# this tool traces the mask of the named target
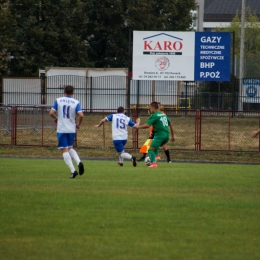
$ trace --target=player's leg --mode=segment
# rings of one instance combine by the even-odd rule
[[[121,154],[124,150],[124,148],[123,144],[121,140],[113,140],[113,143],[115,148],[119,155],[118,165],[123,166],[124,159],[121,155]]]
[[[143,153],[142,157],[137,160],[139,162],[144,161],[145,157],[146,157],[147,153]]]
[[[168,148],[166,144],[165,143],[162,147],[167,158],[167,162],[170,163],[171,163],[170,153]]]
[[[159,154],[159,148],[155,154],[156,161],[161,159],[160,155]]]
[[[84,166],[79,157],[77,153],[73,148],[73,146],[75,138],[75,134],[69,134],[69,153],[72,159],[77,163],[79,171],[79,173],[81,176],[84,172]]]
[[[65,163],[69,168],[71,172],[71,178],[75,178],[78,174],[74,167],[71,156],[70,157],[69,150],[69,139],[68,134],[61,133],[57,133],[58,141],[58,149],[60,149],[62,151],[63,157]]]
[[[155,156],[155,152],[156,148],[152,146],[151,145],[148,151],[148,154],[152,163],[156,162]]]
[[[160,138],[158,137],[154,137],[153,141],[152,142],[148,151],[148,154],[151,161],[151,165],[148,167],[157,167],[156,158],[155,158],[161,143]]]
[[[155,147],[151,145],[148,151],[148,153],[151,163],[149,167],[157,167],[156,158],[156,156],[155,155],[157,150],[156,147]]]
[[[113,141],[114,145],[114,146],[116,150],[119,154],[119,159],[118,164],[121,166],[123,166],[123,163],[124,159],[131,160],[132,160],[134,166],[136,166],[136,157],[135,157],[124,151],[124,145],[126,144],[127,140],[115,140]]]
[[[154,138],[151,144],[151,146],[148,152],[151,162],[152,162],[150,166],[148,167],[154,168],[152,167],[157,167],[156,158],[155,158],[158,151],[159,147],[167,143],[169,139],[169,136],[164,134],[160,134],[162,135],[158,135],[154,136]]]

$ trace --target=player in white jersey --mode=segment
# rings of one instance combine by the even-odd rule
[[[71,178],[75,178],[78,174],[74,167],[72,160],[75,160],[78,166],[80,176],[84,173],[84,166],[79,157],[77,153],[73,148],[74,141],[76,134],[76,128],[78,128],[82,122],[84,116],[80,105],[79,101],[73,98],[74,90],[73,86],[68,85],[64,89],[64,97],[57,98],[54,103],[50,111],[50,116],[55,119],[55,123],[57,123],[57,127],[58,149],[62,150],[64,160],[71,172]],[[79,117],[78,123],[76,123],[76,118],[77,114]]]
[[[112,122],[112,137],[114,146],[116,150],[119,154],[119,159],[118,164],[123,167],[123,163],[124,159],[127,159],[132,160],[134,168],[135,166],[136,168],[136,157],[129,154],[124,151],[124,147],[127,142],[128,136],[128,126],[133,127],[133,128],[138,125],[140,124],[140,120],[138,117],[135,124],[129,117],[124,114],[124,108],[122,107],[118,107],[117,112],[116,114],[112,114],[102,119],[98,125],[95,127],[99,127],[108,121]]]

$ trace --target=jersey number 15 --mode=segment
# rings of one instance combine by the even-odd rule
[[[122,119],[117,118],[116,121],[116,128],[125,129],[125,120],[121,118]]]

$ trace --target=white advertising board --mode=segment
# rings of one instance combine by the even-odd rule
[[[134,31],[133,36],[133,80],[164,80],[187,81],[230,81],[230,51],[231,33],[223,32],[176,32],[154,31]]]
[[[195,34],[188,32],[175,32],[143,31],[134,31],[133,40],[133,79],[138,80],[194,80],[194,48]]]

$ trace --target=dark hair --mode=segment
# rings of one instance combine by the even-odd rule
[[[117,112],[119,113],[123,113],[124,111],[124,107],[120,106],[119,108],[118,106]]]
[[[68,95],[72,95],[74,92],[74,87],[70,85],[66,85],[68,86],[65,86],[64,91],[64,93]]]
[[[159,108],[158,103],[154,101],[154,102],[151,103],[150,106],[156,109],[158,109]]]

